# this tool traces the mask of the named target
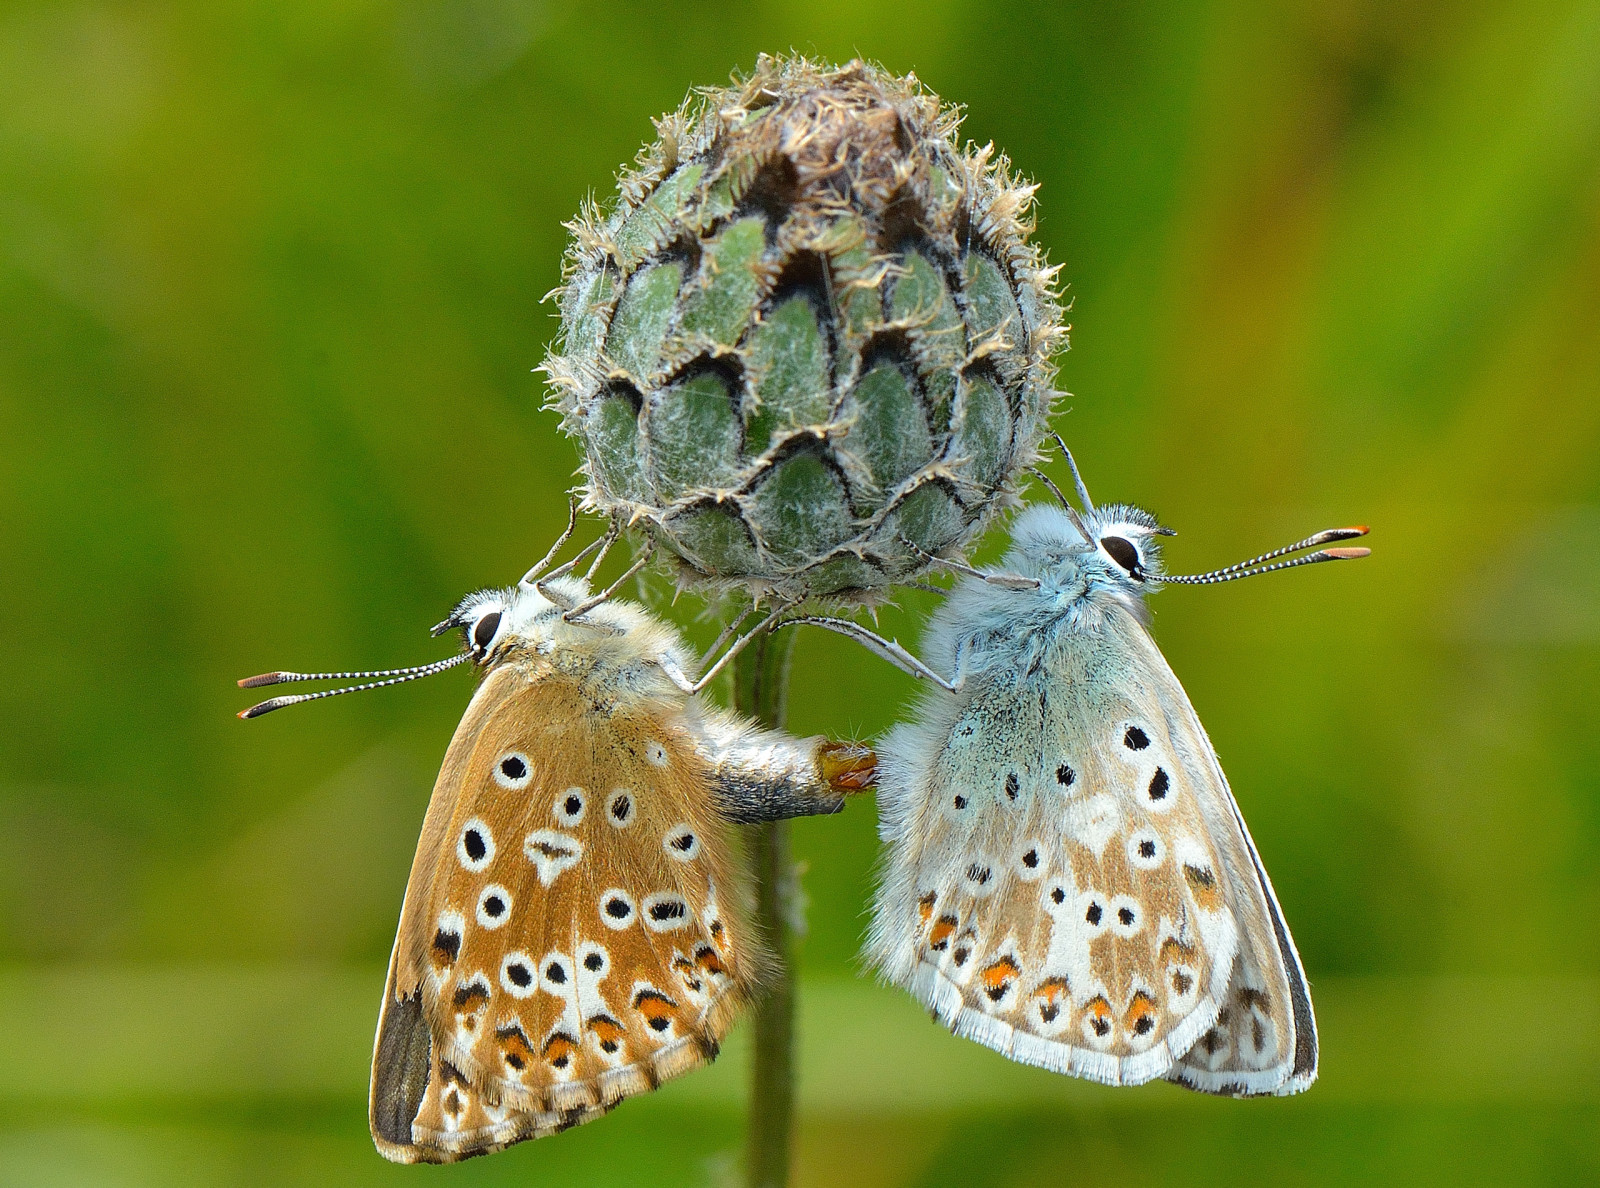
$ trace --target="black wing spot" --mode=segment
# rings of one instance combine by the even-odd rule
[[[1100,1015],[1096,1015],[1091,1018],[1091,1026],[1097,1036],[1103,1037],[1108,1034],[1111,1029],[1111,1024],[1107,1019]]]
[[[563,809],[566,815],[570,817],[575,816],[579,813],[583,806],[583,802],[580,796],[574,795],[568,795],[563,802]]]
[[[967,879],[981,887],[987,884],[992,876],[991,868],[973,862],[968,868],[966,872]]]
[[[458,958],[462,941],[461,934],[439,929],[432,943],[433,950],[444,957],[448,963],[454,963]]]
[[[1066,896],[1063,888],[1058,886],[1051,890],[1050,895],[1052,902],[1059,906],[1064,902]]]
[[[1140,842],[1138,846],[1138,852],[1141,857],[1148,859],[1155,857],[1156,847],[1154,841],[1146,839]]]
[[[498,895],[490,895],[484,902],[484,913],[492,918],[497,918],[503,914],[505,910],[504,902]]]
[[[1099,926],[1103,915],[1102,905],[1097,902],[1091,902],[1088,907],[1085,914],[1085,920],[1092,926]]]
[[[528,773],[527,763],[518,755],[508,755],[500,761],[500,770],[507,779],[514,781],[523,779]]]
[[[1124,906],[1118,910],[1117,915],[1120,922],[1125,926],[1131,926],[1136,918],[1136,914],[1131,908]]]
[[[1056,770],[1056,777],[1059,784],[1064,787],[1071,786],[1075,780],[1075,773],[1071,767],[1065,763],[1061,763]]]
[[[559,985],[565,984],[567,980],[567,973],[561,962],[553,961],[546,967],[546,976],[550,982]]]
[[[655,903],[649,907],[649,915],[652,920],[659,922],[681,919],[685,916],[687,908],[685,903],[680,899],[674,899]]]
[[[524,989],[531,985],[533,981],[533,975],[531,969],[524,963],[517,961],[506,965],[506,977],[519,988]]]
[[[954,798],[953,804],[957,810],[963,810],[966,806],[968,802],[966,797],[958,794]]]
[[[604,966],[604,958],[598,953],[592,952],[585,957],[584,961],[584,965],[586,969],[592,972],[597,972]]]
[[[610,918],[620,920],[625,919],[631,915],[632,908],[626,901],[619,897],[613,897],[605,903],[605,911]]]
[[[1170,778],[1164,769],[1158,767],[1152,777],[1148,786],[1148,796],[1153,801],[1161,801],[1167,797],[1170,786]]]
[[[1039,856],[1036,849],[1030,848],[1022,857],[1023,864],[1030,869],[1038,868],[1039,863]]]
[[[1129,726],[1125,732],[1123,740],[1125,746],[1131,750],[1138,751],[1146,749],[1150,743],[1149,737],[1144,730],[1137,726]]]
[[[1154,1026],[1154,1020],[1150,1015],[1144,1014],[1139,1017],[1133,1025],[1133,1029],[1136,1034],[1141,1036],[1150,1032]]]
[[[480,832],[474,828],[469,828],[464,832],[463,844],[468,857],[474,862],[482,861],[487,853],[486,843]]]
[[[1018,797],[1020,785],[1018,775],[1013,772],[1006,775],[1004,785],[1005,794],[1009,800],[1015,801]]]
[[[478,982],[474,982],[459,986],[454,993],[452,1001],[454,1006],[459,1009],[467,1006],[477,1000],[482,1000],[486,1001],[489,997],[489,991],[484,985]]]

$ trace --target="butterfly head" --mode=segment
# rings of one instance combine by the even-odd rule
[[[1172,530],[1161,525],[1152,514],[1131,505],[1112,504],[1101,506],[1082,519],[1093,543],[1093,551],[1084,561],[1084,568],[1092,579],[1128,592],[1141,593],[1160,582],[1162,573],[1159,537],[1174,535]]]
[[[1122,596],[1143,595],[1162,581],[1159,537],[1173,534],[1149,513],[1128,505],[1105,505],[1082,515],[1048,504],[1034,504],[1024,511],[1013,525],[1014,555],[1008,560],[1018,570],[1043,582],[1046,587],[1080,596],[1101,591]]]
[[[465,597],[447,618],[433,628],[435,637],[454,629],[461,630],[466,657],[481,667],[500,661],[514,648],[530,648],[542,652],[561,645],[581,645],[598,634],[608,636],[626,635],[637,615],[628,605],[608,602],[582,609],[582,614],[572,614],[576,607],[581,609],[590,597],[588,585],[578,577],[562,576],[539,583],[522,583],[510,588],[481,590]]]

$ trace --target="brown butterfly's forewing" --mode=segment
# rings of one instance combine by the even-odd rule
[[[692,737],[680,702],[642,700],[635,709],[595,700],[593,689],[527,654],[491,669],[456,733],[434,790],[403,908],[375,1045],[370,1120],[379,1151],[395,1161],[447,1162],[576,1125],[711,1058],[762,967],[763,955],[745,925],[735,856],[713,806],[713,768]]]

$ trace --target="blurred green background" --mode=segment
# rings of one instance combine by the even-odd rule
[[[1600,76],[1600,5],[1593,0],[1117,4],[838,0],[668,7],[527,0],[260,0],[218,5],[124,2],[0,6],[0,1046],[0,1184],[297,1183],[722,1184],[734,1174],[743,1131],[744,1050],[580,1130],[442,1171],[391,1168],[372,1151],[365,1127],[366,1067],[382,972],[427,791],[471,683],[466,673],[241,725],[235,677],[271,668],[405,665],[448,653],[425,632],[468,588],[513,580],[556,533],[576,458],[531,373],[551,335],[564,219],[651,135],[648,119],[766,50],[871,56],[968,106],[967,135],[996,142],[1041,183],[1039,232],[1075,300],[1060,419],[1098,498],[1142,501],[1182,532],[1168,552],[1178,570],[1220,565],[1334,523],[1374,524],[1369,562],[1156,597],[1156,632],[1218,745],[1299,941],[1323,1020],[1323,1080],[1292,1101],[1217,1102],[1165,1085],[1116,1091],[1021,1068],[947,1034],[855,972],[875,845],[871,804],[795,830],[808,869],[798,1181],[805,1184],[1595,1183],[1600,1177]],[[912,683],[842,640],[808,633],[799,645],[790,724],[799,732],[874,735],[895,721]],[[884,628],[911,640],[928,597],[914,594]]]

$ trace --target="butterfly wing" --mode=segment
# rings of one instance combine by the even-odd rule
[[[1218,1035],[1244,986],[1260,991],[1278,1046],[1293,1052],[1297,1009],[1274,941],[1276,913],[1228,789],[1185,695],[1141,625],[1113,606],[1096,629],[1069,634],[1031,662],[991,664],[970,677],[960,695],[931,700],[919,723],[893,732],[880,749],[879,797],[890,847],[868,951],[890,980],[907,987],[955,1030],[1020,1061],[1113,1084],[1138,1084],[1171,1073],[1201,1037]],[[1185,1084],[1232,1092],[1232,1082],[1179,1074]],[[1236,965],[1259,973],[1254,982],[1236,977]]]
[[[508,664],[492,672],[456,734],[434,793],[402,915],[374,1056],[372,1126],[380,1151],[397,1161],[451,1161],[578,1124],[711,1058],[752,984],[761,956],[744,927],[731,843],[711,807],[710,768],[681,721],[668,712],[627,711],[595,704],[574,682],[534,679]]]
[[[1317,1077],[1318,1055],[1316,1024],[1304,970],[1271,883],[1209,739],[1181,685],[1147,632],[1131,622],[1124,633],[1144,682],[1152,689],[1169,737],[1176,743],[1181,765],[1197,789],[1199,805],[1223,855],[1234,914],[1241,924],[1238,953],[1217,1020],[1167,1075],[1169,1079],[1204,1092],[1230,1096],[1286,1095],[1305,1091]]]

